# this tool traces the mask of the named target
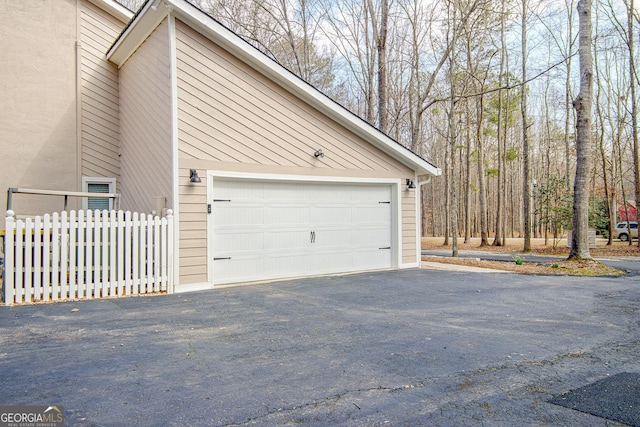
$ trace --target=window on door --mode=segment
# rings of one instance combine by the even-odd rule
[[[93,193],[101,193],[105,194],[110,193],[115,193],[115,185],[116,183],[115,178],[107,178],[83,177],[83,191]],[[83,209],[88,210],[109,210],[113,209],[113,199],[107,198],[95,198],[89,197],[84,199],[83,200]]]

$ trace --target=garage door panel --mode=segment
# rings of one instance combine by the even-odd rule
[[[327,252],[320,251],[314,254],[313,259],[311,262],[311,271],[316,274],[336,273],[352,271],[353,267],[352,252],[349,250],[343,250],[345,251]]]
[[[353,213],[354,217],[358,218],[358,223],[363,224],[382,224],[386,226],[390,223],[390,215],[391,213],[388,205],[383,204],[374,206],[354,206]]]
[[[314,204],[312,210],[311,208],[310,222],[313,226],[317,226],[325,224],[340,224],[351,223],[354,221],[353,214],[353,207],[349,204],[336,204],[332,205],[322,204]]]
[[[310,220],[310,211],[309,207],[303,207],[293,204],[281,204],[283,205],[270,206],[266,207],[264,213],[264,224],[270,225],[285,224],[295,224],[308,225]]]
[[[311,242],[310,232],[296,229],[286,228],[285,227],[264,233],[264,243],[262,246],[265,251],[277,251],[290,250],[307,251]]]
[[[353,200],[353,191],[351,187],[326,184],[317,184],[312,186],[312,195],[311,199],[317,204],[322,204],[327,202],[334,203],[344,202],[349,203]]]
[[[215,188],[214,199],[231,200],[235,202],[249,201],[260,201],[264,200],[264,184],[257,182],[252,182],[228,181],[220,180],[215,182]]]
[[[264,245],[264,237],[263,233],[259,233],[239,230],[229,230],[222,232],[223,231],[217,233],[218,238],[216,239],[214,249],[217,256],[228,256],[239,253],[250,253],[258,248],[262,248]]]
[[[309,267],[309,255],[297,253],[282,253],[271,257],[264,263],[264,273],[266,278],[270,278],[287,277],[308,275]]]
[[[352,230],[353,241],[357,242],[353,247],[362,247],[377,248],[390,246],[390,237],[384,228],[368,229],[364,228],[362,229],[358,229]]]
[[[214,228],[223,229],[230,226],[253,226],[264,223],[265,209],[263,204],[247,203],[232,203],[228,202],[218,203],[214,202],[213,207],[214,211]]]
[[[298,183],[265,183],[264,196],[265,201],[272,203],[276,203],[281,202],[299,204],[304,203],[309,201],[310,195],[308,191],[304,191],[305,189]]]
[[[245,281],[253,281],[260,280],[264,275],[264,260],[253,257],[236,257],[229,260],[224,259],[214,261],[214,269],[217,275],[216,284],[229,283]]]
[[[330,229],[318,227],[315,231],[313,246],[319,250],[326,250],[326,248],[332,248],[336,251],[346,250],[347,252],[353,247],[352,230],[347,227],[334,228]]]
[[[352,201],[363,201],[375,203],[382,202],[386,202],[390,201],[390,195],[389,186],[374,186],[362,185],[355,189],[352,194]]]
[[[352,255],[353,263],[356,269],[362,270],[375,269],[379,269],[381,265],[391,264],[391,250],[382,250],[365,250],[355,251]]]

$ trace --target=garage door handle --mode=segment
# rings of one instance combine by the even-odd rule
[[[311,243],[315,243],[316,236],[315,231],[311,231],[310,235],[310,239]]]
[[[379,250],[387,250],[392,248],[389,246],[387,247],[380,247]]]
[[[214,261],[223,260],[229,260],[232,258],[230,257],[214,257],[213,259]]]

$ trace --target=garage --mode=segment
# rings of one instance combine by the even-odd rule
[[[213,284],[220,284],[323,274],[392,268],[396,266],[397,243],[393,239],[396,220],[393,183],[356,183],[308,182],[214,178],[211,188],[211,212],[209,225],[210,247],[210,272]]]

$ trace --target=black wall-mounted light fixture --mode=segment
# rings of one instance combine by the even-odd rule
[[[190,182],[193,183],[200,183],[201,181],[201,180],[198,175],[198,173],[196,169],[190,169]]]
[[[324,157],[324,153],[323,153],[322,149],[318,149],[318,150],[314,152],[314,157],[317,158],[322,157],[322,158]]]
[[[416,187],[412,179],[406,179],[406,184],[408,189],[415,189]]]

